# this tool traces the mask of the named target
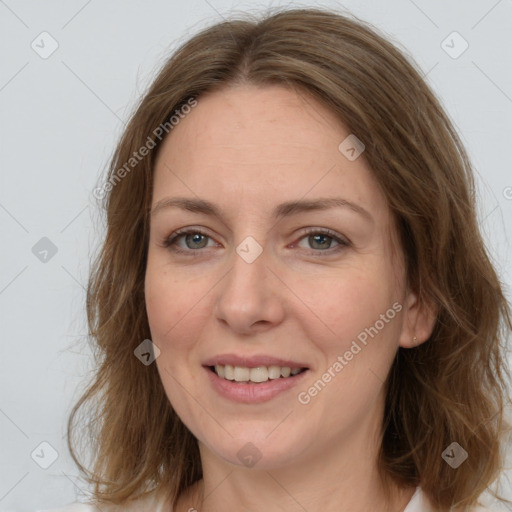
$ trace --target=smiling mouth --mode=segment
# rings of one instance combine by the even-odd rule
[[[225,380],[241,383],[264,383],[270,380],[289,379],[307,370],[307,368],[297,368],[274,366],[245,367],[228,365],[217,365],[207,367],[219,377]]]

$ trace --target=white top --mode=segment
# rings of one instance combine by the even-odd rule
[[[424,494],[419,486],[417,488],[411,499],[406,507],[403,512],[436,512],[434,508],[433,508],[425,494]],[[492,512],[488,509],[485,509],[481,507],[475,507],[471,509],[471,512]]]
[[[422,491],[418,486],[407,506],[404,510],[404,512],[435,512],[427,498]]]
[[[113,505],[106,506],[102,505],[101,509],[91,504],[80,503],[76,502],[56,509],[40,509],[35,512],[172,512],[172,510],[163,510],[164,502],[153,492],[143,498],[133,502],[133,504],[129,506],[117,507]]]
[[[415,492],[403,512],[436,512],[419,486]],[[129,508],[123,507],[123,512],[162,512],[163,503],[156,502],[155,498],[151,496]],[[48,509],[35,511],[38,512],[99,512],[97,508],[92,505],[79,503],[74,503],[57,509]],[[474,507],[471,512],[485,512],[490,510],[480,507]]]

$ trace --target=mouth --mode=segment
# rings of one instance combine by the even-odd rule
[[[248,404],[257,404],[269,401],[279,395],[286,395],[286,392],[297,386],[312,369],[302,362],[262,355],[241,356],[233,354],[225,354],[214,357],[203,362],[203,367],[213,390],[219,395],[233,402]]]
[[[213,366],[208,366],[209,370],[222,379],[239,383],[264,383],[271,380],[286,379],[307,371],[308,368],[304,367],[276,366],[278,365],[250,367],[244,366],[222,365],[218,364]]]

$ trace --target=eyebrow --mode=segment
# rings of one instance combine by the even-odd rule
[[[321,211],[337,207],[345,207],[359,214],[368,221],[373,221],[373,218],[369,212],[359,205],[342,198],[318,198],[313,200],[298,200],[286,202],[279,205],[274,208],[272,215],[275,219],[286,217],[309,211]],[[150,215],[154,216],[160,211],[167,208],[175,207],[196,213],[209,215],[222,219],[223,217],[222,213],[216,205],[208,201],[202,199],[182,197],[175,197],[171,198],[165,198],[158,201],[151,210]]]

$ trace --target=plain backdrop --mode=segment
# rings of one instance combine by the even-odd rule
[[[510,239],[512,232],[512,142],[511,0],[410,0],[323,2],[239,2],[226,0],[148,1],[93,0],[45,1],[0,0],[0,223],[1,229],[0,314],[1,324],[0,375],[0,510],[30,511],[62,505],[81,497],[85,487],[66,449],[65,432],[67,416],[93,364],[86,344],[85,293],[91,256],[95,253],[103,231],[93,191],[136,102],[164,61],[181,42],[204,27],[238,12],[256,13],[271,6],[325,6],[352,13],[379,28],[418,62],[458,129],[477,171],[480,220],[489,248],[508,293],[512,281]]]

